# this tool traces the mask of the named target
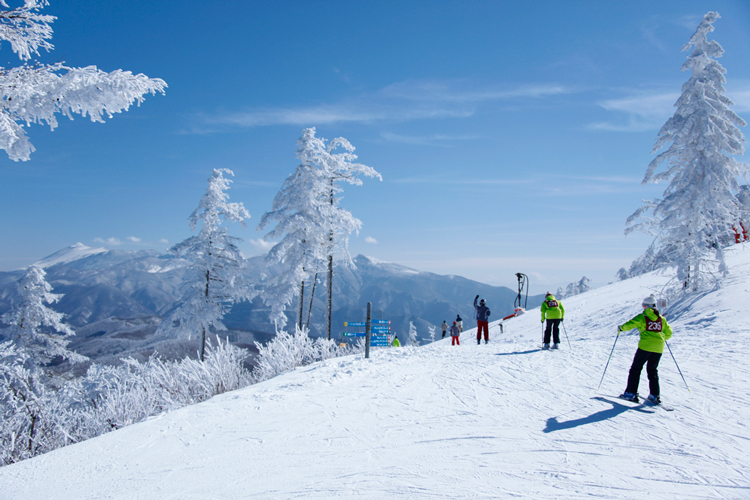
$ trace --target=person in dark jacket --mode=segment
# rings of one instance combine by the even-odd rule
[[[491,313],[489,308],[487,307],[484,299],[479,300],[479,305],[476,305],[480,295],[477,295],[474,300],[475,313],[477,321],[477,344],[479,345],[481,342],[482,331],[484,331],[485,344],[488,344],[489,334],[488,320]]]

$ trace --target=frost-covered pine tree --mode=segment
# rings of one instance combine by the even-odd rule
[[[285,181],[273,201],[272,210],[263,215],[257,229],[262,230],[272,222],[277,222],[276,226],[264,236],[266,240],[281,240],[268,252],[267,261],[271,263],[278,263],[279,272],[266,280],[261,296],[266,304],[271,307],[271,320],[280,328],[284,328],[287,320],[284,311],[291,303],[295,295],[299,296],[298,321],[298,328],[302,330],[304,293],[305,283],[313,276],[313,294],[318,271],[326,269],[329,232],[329,218],[328,199],[330,190],[326,171],[306,162],[299,165]],[[311,308],[313,298],[311,293],[310,302]]]
[[[417,330],[414,324],[410,320],[409,327],[409,334],[408,332],[409,338],[407,344],[408,345],[419,346],[419,342],[417,336]]]
[[[590,284],[591,280],[587,277],[583,276],[579,281],[568,284],[565,291],[564,296],[569,297],[577,295],[585,292],[591,289]]]
[[[432,343],[435,341],[436,327],[431,325],[428,328],[429,335]]]
[[[692,50],[682,69],[692,71],[691,78],[682,86],[682,93],[675,105],[676,111],[661,129],[652,152],[666,148],[649,164],[643,183],[672,179],[662,198],[646,202],[628,218],[625,233],[642,230],[655,236],[654,242],[644,255],[631,266],[631,275],[641,274],[666,265],[676,266],[678,278],[686,289],[696,290],[704,283],[706,265],[716,265],[721,274],[728,272],[724,261],[723,246],[731,237],[732,226],[738,227],[741,214],[740,204],[735,194],[739,189],[737,177],[747,177],[750,167],[729,156],[744,154],[744,138],[738,127],[747,124],[728,107],[734,104],[724,93],[725,70],[715,59],[722,56],[724,50],[718,43],[706,39],[719,15],[715,12],[708,12],[682,51]],[[663,164],[664,170],[656,172]]]
[[[246,263],[237,245],[242,240],[227,234],[227,229],[221,225],[224,221],[239,222],[243,228],[250,215],[241,203],[229,203],[227,191],[231,182],[223,174],[234,175],[230,169],[214,169],[208,181],[208,188],[199,205],[189,217],[191,231],[195,231],[199,221],[202,225],[199,234],[189,238],[171,248],[172,253],[189,261],[191,265],[189,277],[191,285],[182,302],[161,324],[157,333],[162,336],[184,335],[191,339],[193,335],[200,335],[201,341],[200,360],[204,360],[206,337],[212,328],[221,331],[227,330],[221,320],[230,304],[244,300],[251,300],[256,294],[252,285],[245,277],[244,272]]]
[[[29,141],[22,124],[45,123],[53,129],[58,125],[56,115],[60,114],[72,119],[72,114],[88,115],[94,122],[103,122],[104,113],[111,119],[113,114],[128,110],[134,102],[140,105],[147,93],[163,92],[167,85],[163,80],[149,78],[142,74],[134,75],[128,71],[118,70],[108,73],[91,66],[76,68],[65,66],[62,62],[43,64],[37,61],[29,62],[42,49],[49,51],[55,47],[48,41],[52,38],[51,24],[56,17],[39,14],[40,9],[49,4],[47,0],[24,0],[23,6],[11,9],[5,0],[0,0],[0,5],[8,10],[0,10],[0,39],[9,42],[13,50],[23,62],[22,66],[5,68],[0,67],[0,88],[2,92],[2,107],[0,111],[0,148],[6,151],[10,159],[27,161],[35,149]]]
[[[72,363],[83,362],[87,358],[67,349],[70,336],[74,335],[73,329],[63,322],[63,314],[50,309],[47,305],[57,302],[63,295],[52,293],[52,288],[46,280],[44,270],[32,265],[18,283],[18,295],[13,301],[11,309],[2,316],[2,321],[10,326],[4,334],[10,340],[0,343],[0,463],[8,463],[30,457],[70,442],[70,438],[61,423],[66,417],[67,408],[61,402],[65,393],[57,388],[58,382],[48,371],[47,366],[54,358],[61,358]]]
[[[45,280],[46,272],[37,266],[31,266],[17,284],[18,294],[14,300],[11,309],[2,316],[2,321],[9,325],[5,335],[9,342],[15,346],[17,352],[23,352],[27,354],[26,368],[33,372],[49,363],[53,358],[60,357],[73,363],[85,361],[87,358],[67,349],[71,336],[75,335],[73,329],[63,322],[63,314],[50,309],[47,305],[58,301],[63,295],[52,293],[52,286]]]
[[[326,246],[326,253],[328,257],[327,282],[328,291],[327,304],[327,337],[330,341],[331,334],[332,290],[334,251],[338,250],[341,255],[341,260],[346,266],[354,267],[348,250],[348,238],[352,231],[358,232],[362,222],[353,217],[351,213],[339,206],[341,198],[336,196],[343,191],[340,183],[345,182],[352,185],[362,185],[361,175],[383,179],[375,169],[360,163],[355,163],[357,157],[354,153],[355,147],[345,138],[336,138],[327,143],[325,139],[316,137],[314,128],[303,129],[303,135],[298,141],[297,157],[305,164],[313,165],[321,170],[327,185],[328,192],[327,203],[323,213],[328,225],[328,240]]]

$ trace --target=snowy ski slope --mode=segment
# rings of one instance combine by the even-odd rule
[[[476,346],[473,329],[462,333],[460,347],[451,347],[449,338],[424,347],[373,350],[370,360],[358,357],[341,358],[303,367],[276,378],[55,452],[0,469],[0,499],[114,499],[367,498],[682,499],[750,499],[750,375],[747,366],[750,289],[750,245],[737,245],[727,256],[732,274],[721,290],[669,307],[665,312],[675,332],[670,345],[691,390],[686,388],[668,351],[661,360],[662,398],[677,409],[673,412],[621,402],[603,396],[622,393],[638,336],[621,334],[599,393],[595,391],[615,339],[616,326],[641,311],[640,302],[648,293],[658,294],[670,277],[653,274],[614,284],[563,301],[566,311],[565,325],[571,348],[563,333],[560,352],[540,352],[541,326],[538,309],[506,322],[504,335],[492,322],[490,345]],[[640,394],[648,394],[644,371]]]

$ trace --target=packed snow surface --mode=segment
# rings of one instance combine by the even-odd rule
[[[747,305],[750,301],[750,246],[737,245],[727,255],[732,274],[719,290],[668,305],[665,312],[675,333],[669,344],[690,389],[686,387],[668,350],[661,360],[662,399],[676,411],[631,404],[611,397],[622,393],[638,337],[634,332],[616,337],[616,327],[640,312],[642,298],[652,293],[659,297],[670,276],[652,273],[562,300],[566,311],[560,351],[540,351],[541,325],[538,309],[506,322],[503,335],[494,321],[489,345],[476,345],[473,329],[463,332],[460,347],[445,339],[423,347],[373,349],[369,360],[360,355],[305,366],[267,381],[112,433],[0,469],[0,499],[135,499],[344,498],[709,499],[750,499],[750,375],[746,361],[748,348]],[[611,351],[612,356],[599,392],[597,387]],[[649,393],[644,371],[639,392]]]

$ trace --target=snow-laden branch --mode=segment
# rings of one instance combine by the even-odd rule
[[[74,114],[79,114],[96,122],[103,122],[105,114],[109,119],[116,113],[127,111],[134,103],[140,105],[146,94],[164,93],[167,85],[163,80],[121,70],[105,72],[94,66],[79,68],[68,67],[61,63],[47,65],[36,62],[10,68],[0,68],[0,149],[4,149],[13,161],[26,161],[35,149],[28,139],[23,125],[44,123],[54,130],[57,125],[56,114],[62,115],[72,119]],[[46,0],[26,0],[25,6],[0,12],[0,40],[8,41],[21,60],[26,61],[39,54],[39,49],[51,50],[55,48],[48,42],[53,33],[49,24],[56,18],[39,14],[37,10],[49,4]],[[0,2],[1,6],[8,7],[5,2]]]

